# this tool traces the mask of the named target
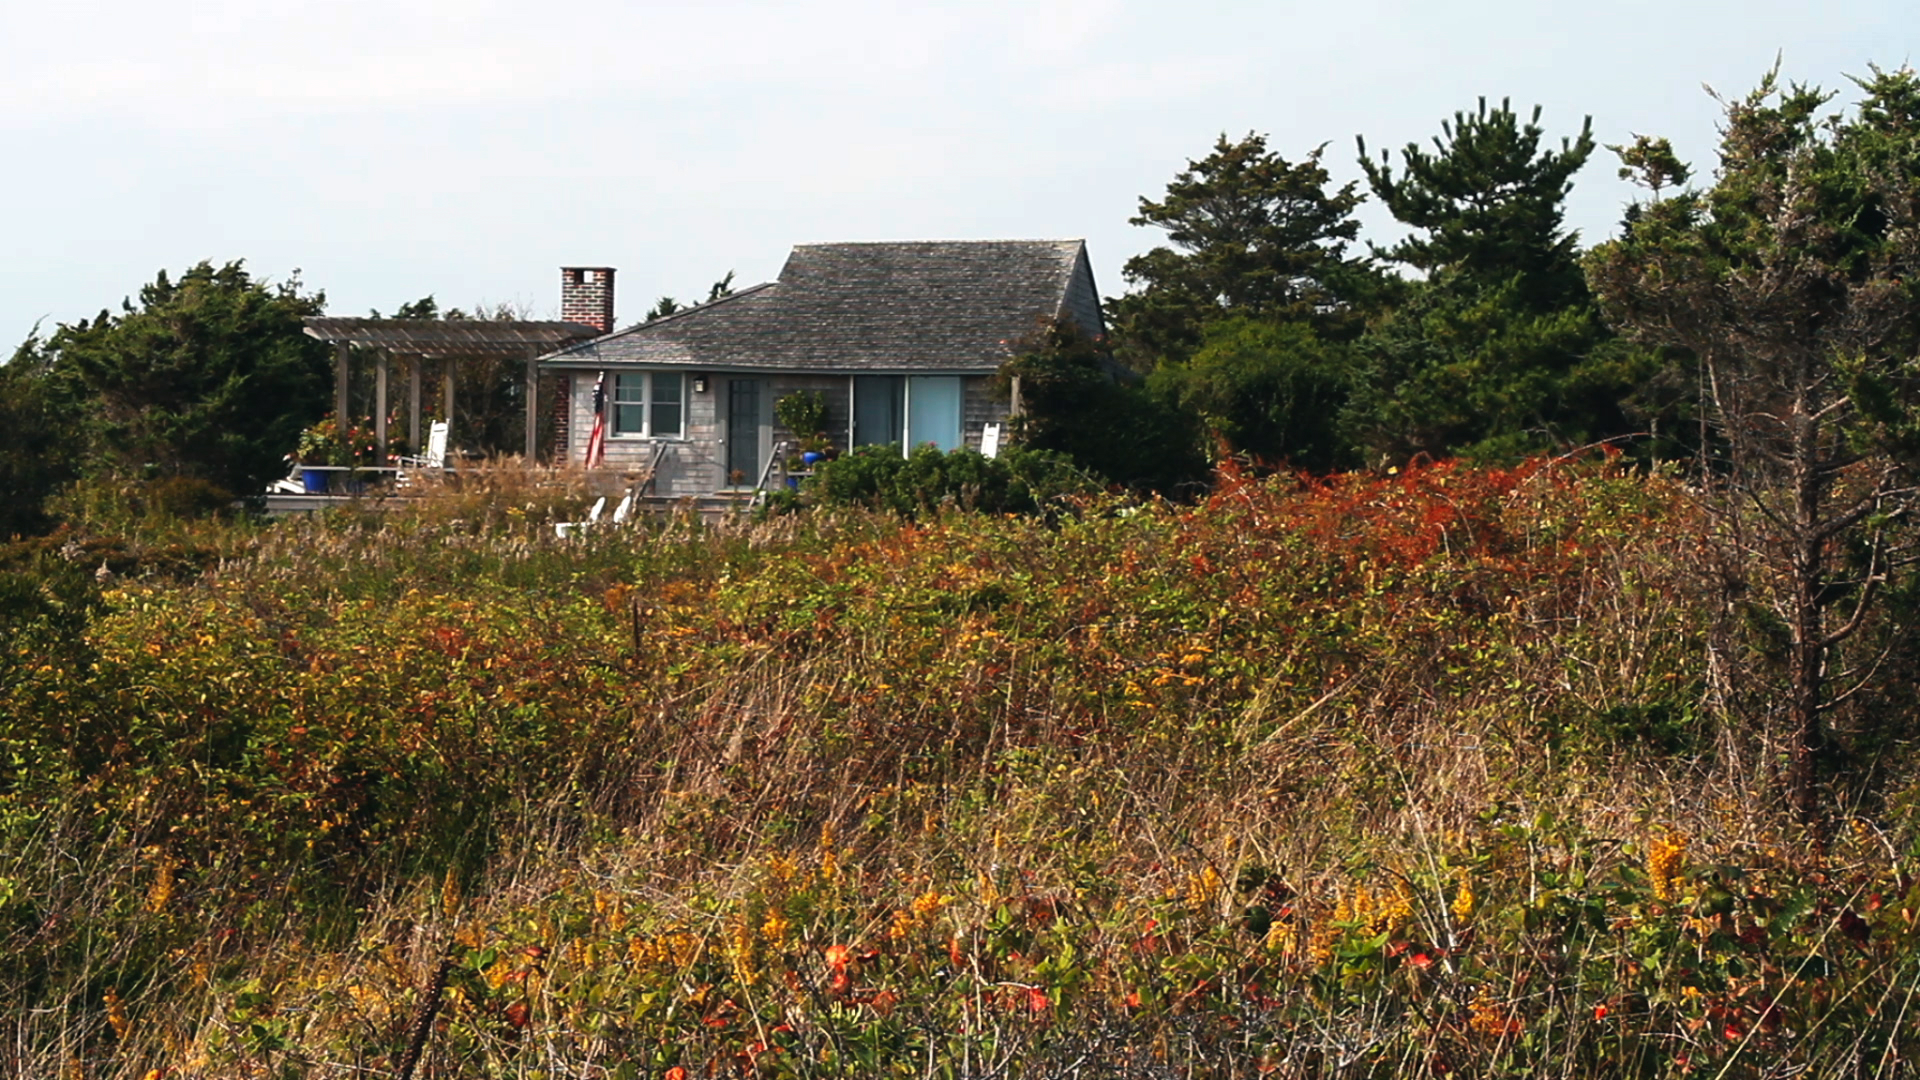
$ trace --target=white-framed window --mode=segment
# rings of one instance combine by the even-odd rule
[[[616,437],[677,438],[684,436],[686,378],[680,373],[654,371],[615,374],[613,390],[611,434]]]

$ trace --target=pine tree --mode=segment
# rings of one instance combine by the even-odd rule
[[[1272,321],[1305,320],[1326,333],[1349,333],[1357,327],[1356,302],[1369,293],[1377,278],[1367,261],[1346,254],[1359,229],[1352,212],[1363,199],[1354,181],[1331,190],[1320,147],[1295,164],[1268,150],[1264,136],[1251,133],[1236,143],[1221,135],[1212,153],[1178,173],[1159,202],[1142,197],[1132,224],[1165,229],[1170,243],[1127,261],[1122,274],[1134,291],[1108,302],[1108,318],[1122,353],[1135,367],[1184,362],[1199,346],[1208,323],[1227,317],[1254,317]]]
[[[1817,816],[1821,762],[1831,749],[1826,719],[1836,705],[1869,685],[1880,656],[1845,658],[1841,650],[1861,630],[1884,588],[1907,577],[1912,557],[1899,548],[1903,520],[1913,513],[1920,472],[1920,75],[1874,70],[1853,118],[1822,116],[1832,95],[1803,85],[1780,86],[1772,73],[1747,97],[1726,103],[1718,173],[1712,187],[1643,204],[1629,233],[1592,253],[1587,270],[1609,321],[1640,342],[1685,349],[1703,360],[1717,457],[1702,474],[1728,533],[1752,562],[1785,635],[1786,690],[1777,699],[1791,766],[1791,800],[1804,818]],[[1672,173],[1665,160],[1650,158],[1627,165],[1653,182]]]
[[[1657,355],[1624,351],[1610,343],[1585,287],[1577,256],[1577,236],[1563,228],[1565,196],[1595,147],[1590,120],[1558,149],[1545,148],[1538,107],[1524,123],[1506,101],[1491,109],[1483,98],[1475,112],[1457,112],[1428,149],[1409,143],[1397,172],[1384,152],[1376,163],[1360,140],[1361,163],[1373,192],[1414,234],[1378,254],[1420,274],[1396,309],[1375,323],[1357,346],[1357,369],[1345,420],[1350,436],[1376,461],[1398,461],[1421,455],[1507,459],[1622,435],[1639,429],[1626,409],[1637,384],[1652,375]]]
[[[71,410],[62,407],[48,372],[49,360],[36,333],[23,342],[0,372],[0,491],[7,494],[0,502],[0,541],[17,534],[41,533],[54,524],[45,511],[46,499],[76,476],[82,441],[80,426],[73,422]]]
[[[1384,150],[1378,164],[1368,156],[1364,139],[1359,139],[1360,161],[1372,190],[1397,220],[1420,231],[1381,253],[1386,258],[1407,265],[1431,279],[1448,272],[1481,286],[1520,280],[1519,301],[1531,310],[1544,311],[1585,300],[1585,288],[1577,259],[1576,236],[1564,230],[1564,203],[1575,174],[1586,164],[1596,146],[1589,116],[1576,140],[1562,139],[1559,150],[1542,149],[1541,110],[1537,105],[1524,125],[1506,100],[1493,110],[1482,97],[1476,112],[1461,111],[1443,125],[1431,152],[1412,142],[1402,150],[1402,169],[1397,177]]]

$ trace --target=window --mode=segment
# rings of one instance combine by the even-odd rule
[[[856,376],[853,381],[854,446],[895,443],[910,453],[915,446],[930,442],[945,452],[963,445],[964,391],[960,376],[903,377],[899,376]]]
[[[859,446],[903,442],[905,399],[905,380],[897,376],[855,376],[854,381],[853,407],[854,417],[853,446]]]
[[[943,451],[950,451],[962,445],[963,396],[961,378],[952,376],[914,377],[907,380],[907,439],[912,447],[931,443]]]
[[[612,407],[612,434],[617,437],[679,438],[684,435],[684,376],[675,372],[618,373],[614,380]]]

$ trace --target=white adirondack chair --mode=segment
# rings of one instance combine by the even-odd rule
[[[450,425],[448,421],[435,421],[430,426],[427,447],[421,463],[427,468],[444,468],[448,444]]]
[[[399,486],[408,486],[412,480],[410,473],[416,470],[427,469],[444,470],[448,444],[449,426],[448,421],[435,421],[430,425],[427,445],[423,454],[415,456],[401,456],[396,459],[398,470],[396,479]]]
[[[401,456],[396,460],[402,468],[444,468],[448,442],[449,426],[448,421],[436,421],[430,424],[428,442],[423,454],[411,456]]]
[[[605,510],[607,500],[606,496],[600,496],[591,508],[584,522],[564,522],[555,524],[556,534],[559,538],[565,539],[580,534],[598,523]]]

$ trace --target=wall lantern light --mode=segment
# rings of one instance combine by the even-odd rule
[[[703,374],[695,374],[692,380],[692,388],[694,393],[705,393],[707,390],[707,377]]]

